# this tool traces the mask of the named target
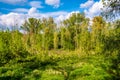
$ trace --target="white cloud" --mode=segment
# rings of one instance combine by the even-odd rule
[[[44,7],[40,4],[43,4],[39,1],[31,1],[30,4],[30,6],[37,8],[42,8]]]
[[[5,26],[11,28],[11,27],[16,25],[17,24],[19,26],[21,26],[23,23],[25,19],[32,17],[37,18],[41,18],[45,17],[46,18],[50,17],[50,16],[54,18],[56,23],[62,20],[64,20],[69,13],[64,11],[52,12],[45,13],[41,13],[37,10],[38,9],[33,7],[29,9],[28,12],[29,13],[16,13],[14,12],[6,14],[1,14],[0,17],[0,26]],[[56,20],[57,18],[57,22]]]
[[[3,26],[11,28],[11,27],[16,25],[16,23],[19,27],[20,26],[25,22],[23,21],[31,17],[38,18],[38,19],[41,18],[46,17],[44,18],[53,17],[55,21],[55,23],[57,23],[59,25],[61,21],[62,21],[69,18],[70,17],[72,13],[77,13],[80,11],[74,11],[70,12],[62,11],[53,12],[41,13],[37,10],[38,9],[33,7],[29,9],[27,13],[16,13],[14,12],[6,14],[1,14],[0,17],[0,26]]]
[[[66,17],[67,20],[69,17],[72,17],[70,16],[74,13],[81,13],[78,11],[73,11],[69,13]]]
[[[60,0],[45,0],[45,3],[49,5],[54,6],[54,8],[58,8],[60,5]]]
[[[28,14],[30,15],[35,13],[39,13],[38,12],[37,8],[33,7],[29,9]]]
[[[24,19],[26,15],[22,14],[14,13],[8,13],[10,14],[5,14],[0,16],[0,25],[2,25],[2,26],[11,28],[13,26],[17,26],[15,25],[20,26],[24,21]]]
[[[86,16],[87,17],[91,19],[95,16],[101,15],[99,14],[101,13],[103,6],[102,1],[100,0],[99,2],[95,2],[91,7],[85,10],[84,11],[84,12]]]
[[[27,2],[27,0],[0,0],[0,2],[11,4],[22,3]]]
[[[55,23],[57,23],[58,27],[60,26],[62,21],[69,18],[72,14],[73,13],[81,13],[78,11],[74,11],[70,12],[66,12],[63,14],[59,15],[53,19],[55,20]]]
[[[57,17],[61,15],[67,15],[69,13],[64,11],[59,11],[57,12],[49,12],[44,15],[46,15],[54,17]]]
[[[11,10],[14,12],[23,13],[27,13],[28,11],[28,9],[24,8],[18,8]]]
[[[94,0],[88,0],[87,2],[80,4],[80,8],[87,8],[91,7],[94,3]]]

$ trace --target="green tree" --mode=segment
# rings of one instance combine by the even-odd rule
[[[24,23],[21,27],[23,30],[30,34],[36,34],[40,32],[41,26],[41,20],[39,19],[33,18],[29,18],[29,19],[24,22]]]
[[[53,49],[54,47],[54,43],[53,45],[54,41],[54,33],[56,29],[56,25],[52,17],[47,18],[49,19],[43,18],[42,22],[43,32],[42,30],[43,34],[43,35],[42,39],[43,37],[42,43],[43,41],[42,45],[43,43],[43,48],[48,50],[49,49]]]
[[[70,42],[65,44],[71,45],[72,50],[73,49],[78,48],[79,44],[79,39],[80,35],[79,35],[81,32],[81,28],[84,23],[84,22],[86,19],[84,15],[85,14],[77,13],[72,13],[72,14],[69,19],[64,20],[63,23],[66,28],[67,34],[69,31],[70,35],[70,37],[71,38],[67,37],[68,38],[71,40],[65,42]]]
[[[103,5],[103,7],[102,16],[109,20],[113,20],[118,17],[120,16],[120,0],[102,0],[103,2],[104,7]]]
[[[24,34],[25,37],[27,37],[27,40],[25,40],[27,44],[26,46],[28,49],[31,48],[31,52],[32,52],[36,51],[37,47],[36,49],[37,40],[39,39],[35,39],[39,37],[37,35],[41,33],[42,28],[41,24],[41,20],[39,19],[33,18],[29,18],[29,19],[24,22],[24,23],[21,27],[21,29],[25,31],[27,34]]]
[[[64,49],[65,49],[65,29],[66,28],[62,27],[60,29],[60,38],[61,48]]]
[[[58,49],[58,44],[59,46],[58,42],[59,44],[59,40],[58,33],[56,32],[54,32],[54,49]]]
[[[98,16],[94,17],[92,21],[93,21],[91,34],[91,38],[92,48],[96,50],[96,52],[100,52],[102,48],[104,45],[101,43],[103,43],[104,35],[106,24],[102,17],[101,16]]]

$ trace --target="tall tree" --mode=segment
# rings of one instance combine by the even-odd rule
[[[92,21],[93,21],[91,35],[91,39],[92,47],[97,51],[95,52],[99,51],[97,52],[101,51],[101,47],[103,47],[102,40],[103,42],[104,35],[106,24],[104,20],[101,16],[98,16],[94,17]]]
[[[86,19],[84,15],[85,14],[77,13],[72,13],[70,17],[68,17],[70,18],[63,21],[64,26],[68,29],[66,29],[67,33],[70,32],[70,38],[68,37],[66,38],[72,39],[69,41],[72,41],[68,44],[72,46],[70,47],[76,48],[74,47],[78,48],[79,42],[78,43],[79,36],[77,35],[81,33],[81,29],[82,25],[83,24],[85,19]],[[72,43],[72,44],[71,45],[71,43]]]
[[[49,19],[43,18],[42,23],[43,32],[42,30],[43,34],[43,41],[42,39],[43,43],[43,48],[46,49],[50,49],[54,48],[54,43],[53,45],[54,41],[54,38],[53,40],[54,36],[54,33],[56,29],[56,25],[52,17],[47,18]]]
[[[38,34],[40,34],[42,27],[41,27],[41,20],[40,19],[36,19],[36,18],[30,18],[24,22],[24,24],[21,26],[21,29],[22,29],[27,32],[27,34],[24,34],[25,37],[28,37],[26,38],[27,40],[25,40],[27,44],[26,44],[26,47],[31,48],[31,51],[33,51],[34,53],[35,49],[38,49],[35,47],[37,43],[37,41],[38,39],[37,39],[38,37],[37,36]],[[34,47],[33,47],[34,46]]]
[[[61,45],[60,43],[61,47],[61,48],[65,49],[65,29],[66,28],[62,27],[60,29],[60,41]]]
[[[119,17],[117,16],[120,16],[120,0],[102,0],[103,2],[103,6],[104,4],[103,9],[102,16],[103,16],[107,19],[111,20],[112,18],[112,20]]]
[[[41,28],[41,23],[40,19],[33,18],[29,18],[29,19],[25,21],[23,25],[21,27],[23,30],[30,34],[34,34],[35,32],[35,34],[39,33],[39,32]]]
[[[57,32],[54,32],[54,49],[57,49],[58,47],[58,43],[59,39],[58,34]]]

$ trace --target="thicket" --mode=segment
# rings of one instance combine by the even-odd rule
[[[3,80],[29,80],[27,79],[36,80],[116,80],[120,79],[120,20],[117,20],[113,22],[107,22],[100,16],[98,16],[94,17],[92,21],[93,22],[90,26],[90,20],[83,15],[85,14],[77,13],[73,13],[70,18],[63,21],[59,27],[56,25],[52,17],[48,18],[49,19],[44,18],[42,19],[30,18],[24,22],[24,23],[21,27],[22,31],[23,30],[22,34],[19,30],[1,30],[0,33],[0,79]]]

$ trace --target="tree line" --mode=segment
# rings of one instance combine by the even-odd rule
[[[106,41],[107,37],[114,35],[119,35],[116,31],[118,30],[119,31],[120,20],[118,20],[112,23],[108,22],[105,21],[101,16],[97,16],[92,19],[92,23],[90,26],[90,19],[85,17],[85,15],[80,13],[73,13],[70,17],[70,18],[65,20],[61,23],[60,27],[57,27],[57,25],[52,17],[40,19],[32,18],[30,18],[24,22],[24,23],[21,27],[21,28],[23,31],[21,34],[19,30],[15,30],[9,31],[10,30],[2,31],[1,29],[1,36],[2,34],[4,35],[6,34],[10,36],[11,38],[9,39],[13,39],[12,42],[18,42],[16,46],[13,47],[19,47],[19,45],[17,45],[23,43],[26,49],[30,49],[34,51],[41,50],[48,50],[59,49],[66,50],[64,49],[70,50],[74,50],[78,49],[87,51],[96,50],[99,52],[106,44]],[[3,35],[4,38],[0,38],[4,40],[5,40]],[[12,43],[10,41],[10,40],[8,42]],[[117,44],[117,43],[118,42],[114,43]],[[116,36],[112,36],[114,37]],[[8,39],[8,36],[7,37]],[[19,42],[20,40],[20,43]]]

